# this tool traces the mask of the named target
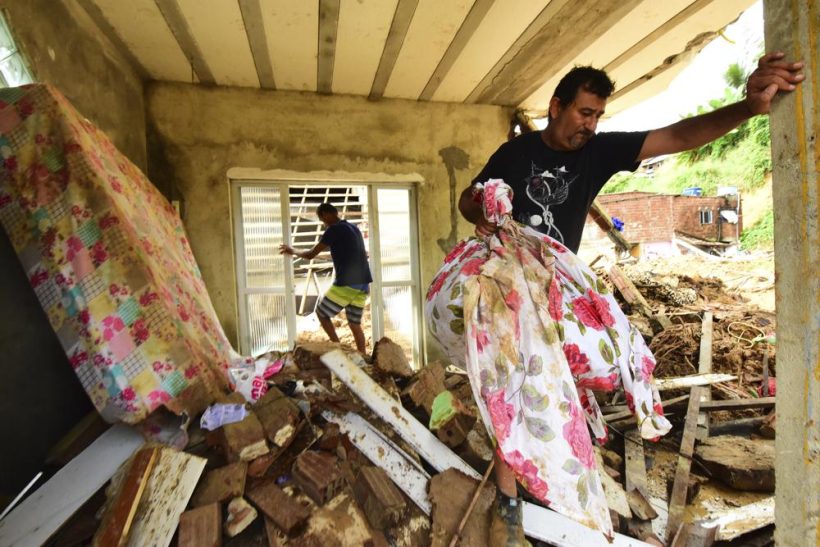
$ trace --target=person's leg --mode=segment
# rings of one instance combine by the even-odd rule
[[[517,494],[517,483],[514,473],[496,452],[494,456],[495,464],[495,477],[497,488],[497,494],[490,529],[489,545],[499,545],[509,547],[520,547],[530,545],[525,537],[523,529],[523,518],[521,501]]]
[[[316,314],[323,329],[332,342],[339,342],[339,338],[332,323],[331,318],[338,314],[342,307],[329,298],[329,294],[332,290],[324,295],[317,305],[316,310]]]
[[[355,341],[357,351],[364,355],[366,352],[366,347],[365,336],[361,324],[363,312],[363,308],[351,304],[345,307],[348,324]]]
[[[509,497],[513,498],[517,497],[517,485],[515,475],[509,467],[497,453],[494,453],[495,464],[494,469],[496,485],[500,492]]]

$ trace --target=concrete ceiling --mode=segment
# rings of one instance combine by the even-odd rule
[[[560,76],[577,63],[606,68],[618,86],[607,110],[611,115],[663,90],[689,59],[752,4],[753,0],[131,0],[77,0],[116,47],[122,49],[146,79],[329,93],[435,101],[495,104],[544,111]]]

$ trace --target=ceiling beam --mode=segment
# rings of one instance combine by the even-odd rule
[[[157,6],[184,54],[189,61],[200,82],[204,84],[215,84],[216,82],[210,68],[207,64],[186,20],[176,0],[154,0]]]
[[[262,88],[269,89],[276,89],[274,75],[263,20],[261,0],[239,0],[239,5],[258,78]]]
[[[320,0],[319,11],[318,54],[317,79],[317,93],[332,94],[332,85],[340,5],[340,0]]]
[[[438,88],[467,44],[493,4],[495,0],[476,0],[459,29],[419,97],[419,100],[430,101]]]
[[[99,29],[114,46],[133,67],[140,78],[144,81],[151,78],[150,74],[145,67],[133,53],[105,16],[100,8],[91,0],[79,0],[79,4],[87,13]]]
[[[565,0],[552,0],[472,93],[468,97],[468,101],[513,106],[517,106],[559,71],[581,54],[584,50],[639,4],[643,0],[600,0],[581,5]]]
[[[420,0],[399,0],[384,47],[369,95],[369,99],[380,99],[383,95],[402,47],[419,1]]]
[[[682,24],[702,10],[710,6],[715,0],[696,0],[642,39],[605,66],[604,70],[610,74],[655,44],[660,39],[669,32]]]

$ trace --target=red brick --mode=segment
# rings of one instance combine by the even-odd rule
[[[310,516],[310,510],[282,490],[271,480],[248,491],[247,496],[267,518],[271,519],[283,532],[287,533],[299,526]]]
[[[397,523],[406,507],[406,503],[401,493],[391,480],[383,469],[372,466],[365,466],[360,470],[353,487],[355,497],[371,525],[378,530],[384,530],[388,525]]]
[[[225,524],[225,532],[229,537],[233,537],[237,535],[247,528],[258,516],[256,510],[241,497],[236,497],[228,505],[228,515]]]
[[[243,462],[237,462],[220,468],[215,469],[207,473],[197,486],[192,497],[191,504],[194,508],[211,504],[215,502],[225,502],[244,493],[247,470],[247,464]]]
[[[333,498],[343,486],[343,477],[335,457],[328,454],[314,451],[307,451],[298,456],[293,466],[293,477],[303,492],[307,495],[318,505],[322,505],[328,500]]]
[[[222,547],[222,531],[221,512],[219,503],[213,503],[181,513],[179,522],[178,547]]]

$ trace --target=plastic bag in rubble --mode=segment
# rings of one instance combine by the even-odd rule
[[[250,357],[235,361],[229,371],[229,377],[233,390],[242,394],[248,402],[254,403],[268,391],[267,379],[281,370],[285,363],[284,357],[279,352],[272,352],[254,359]]]
[[[247,415],[247,410],[244,404],[226,404],[218,403],[207,408],[203,414],[200,421],[200,426],[208,431],[212,431],[224,425],[242,421]]]

